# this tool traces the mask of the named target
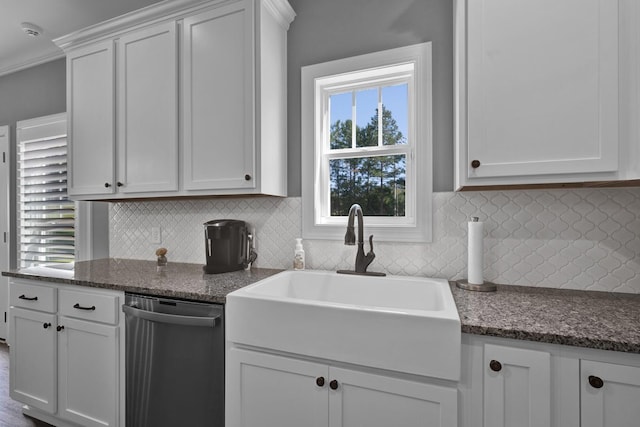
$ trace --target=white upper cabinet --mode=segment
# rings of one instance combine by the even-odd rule
[[[182,127],[183,131],[182,176],[183,194],[266,194],[280,196],[287,196],[287,132],[286,128],[287,30],[295,15],[286,0],[243,0],[224,5],[184,19],[182,27]]]
[[[68,169],[68,194],[72,197],[78,197],[107,194],[112,194],[115,183],[114,168],[115,142],[115,74],[114,41],[108,40],[70,51],[67,56],[67,97],[68,119],[68,158],[71,165]]]
[[[139,193],[163,191],[176,191],[178,187],[178,114],[177,75],[178,69],[176,23],[172,21],[131,33],[119,38],[118,46],[118,180],[116,184],[122,193]]]
[[[619,2],[615,0],[457,0],[456,5],[456,188],[491,185],[536,184],[609,180],[620,179],[619,154]]]
[[[295,14],[286,0],[243,0],[202,2],[198,0],[185,0],[177,2],[164,2],[58,39],[56,43],[68,53],[68,106],[70,114],[70,194],[76,200],[96,200],[242,194],[287,195],[286,72],[287,30]]]
[[[253,127],[254,122],[253,39],[253,10],[242,1],[185,19],[183,25],[183,59],[184,68],[183,91],[184,108],[183,112],[184,134],[183,178],[185,190],[204,190],[212,188],[231,189],[255,188],[254,138]]]

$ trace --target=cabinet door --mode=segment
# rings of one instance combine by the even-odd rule
[[[182,88],[183,102],[183,185],[186,190],[224,189],[250,189],[256,187],[255,162],[254,72],[254,50],[253,7],[249,2],[242,1],[185,19],[183,25],[183,84]]]
[[[448,427],[457,425],[457,388],[425,384],[407,380],[391,378],[383,376],[331,367],[329,371],[329,391],[330,427],[387,427],[392,426],[415,427]]]
[[[618,171],[618,1],[606,0],[462,0],[466,7],[466,34],[459,48],[462,52],[466,42],[466,82],[466,98],[468,118],[460,121],[458,131],[463,139],[466,133],[468,145],[459,159],[461,171],[467,175],[470,184],[482,184],[482,179],[506,177],[493,183],[503,184],[548,182],[544,176],[556,175],[556,182],[566,180],[566,174]],[[518,181],[507,177],[523,177],[538,176]]]
[[[114,169],[115,144],[114,75],[114,52],[113,41],[109,40],[70,52],[67,56],[67,97],[68,119],[68,195],[73,196],[112,194],[115,188]]]
[[[328,427],[328,370],[326,365],[233,348],[227,352],[226,369],[226,427],[260,427],[269,426],[292,427]]]
[[[9,126],[0,126],[0,152],[4,160],[0,164],[0,182],[4,182],[0,187],[0,271],[5,271],[9,269],[10,261],[9,235],[10,231],[9,208],[9,200],[10,172],[10,162],[7,161],[9,154]],[[9,303],[8,286],[9,282],[8,277],[0,276],[0,316],[4,316],[0,321],[0,338],[8,339],[8,333],[6,321],[8,314]]]
[[[627,366],[593,361],[581,360],[581,427],[637,427],[640,422],[640,367]]]
[[[484,427],[508,427],[512,426],[549,427],[551,418],[550,404],[551,397],[550,354],[546,352],[513,348],[502,346],[486,344],[484,350]]]
[[[165,191],[174,191],[178,189],[177,170],[178,166],[177,47],[175,22],[169,22],[131,33],[119,39],[118,52],[118,160],[118,191],[126,193]]]
[[[87,427],[110,426],[117,426],[119,394],[119,362],[118,328],[60,316],[58,322],[63,329],[58,332],[59,359],[58,370],[59,416]]]
[[[11,340],[10,363],[10,395],[13,399],[50,413],[55,413],[57,407],[56,368],[57,361],[56,342],[56,316],[52,314],[11,307],[10,312],[10,336]]]

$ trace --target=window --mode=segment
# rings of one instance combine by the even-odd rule
[[[74,262],[75,246],[75,203],[67,198],[67,145],[66,114],[55,115],[17,122],[18,156],[17,178],[18,184],[17,198],[18,210],[18,268],[24,268],[46,263]]]
[[[302,71],[302,118],[303,234],[304,238],[343,239],[348,213],[351,204],[358,203],[363,209],[367,234],[375,234],[377,241],[392,241],[423,242],[431,240],[431,212],[432,170],[429,164],[431,157],[431,43],[417,45],[370,54],[304,67]]]

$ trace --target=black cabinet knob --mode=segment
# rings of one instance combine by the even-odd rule
[[[64,330],[64,326],[60,325],[56,327],[56,330],[59,332],[63,330]]]
[[[497,372],[501,371],[502,367],[501,363],[499,361],[495,360],[491,360],[489,364],[490,369],[495,372]]]
[[[316,378],[316,385],[320,387],[323,387],[325,383],[325,378],[323,377],[320,377]]]
[[[51,323],[44,323],[43,326],[44,329],[48,329],[51,325]]]
[[[111,184],[107,182],[106,181],[104,185],[105,187],[106,188],[112,187],[111,186]]]
[[[338,388],[338,381],[336,380],[332,380],[331,382],[330,380],[329,387],[333,390],[337,390]]]
[[[603,380],[599,377],[591,375],[588,378],[589,384],[594,388],[598,389],[602,388],[604,384]]]
[[[471,163],[471,167],[475,169],[479,167],[480,167],[481,163],[479,160],[473,160]]]
[[[247,181],[251,180],[251,175],[247,174],[246,174],[244,178],[245,178],[246,182]]]
[[[123,183],[118,181],[116,185],[118,186],[116,187],[122,187],[124,184]]]

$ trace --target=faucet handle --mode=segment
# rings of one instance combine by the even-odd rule
[[[366,254],[365,259],[365,270],[366,272],[366,267],[368,267],[374,259],[375,258],[375,254],[373,250],[373,235],[370,235],[369,238],[370,251]]]

